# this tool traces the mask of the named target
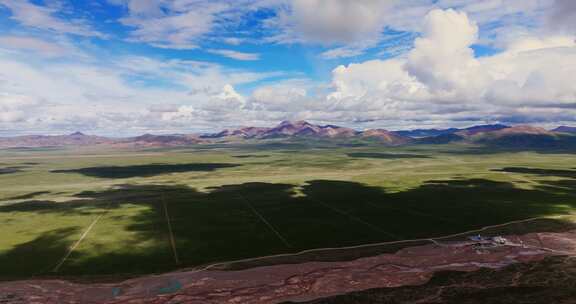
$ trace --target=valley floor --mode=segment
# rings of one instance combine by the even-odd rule
[[[149,276],[116,283],[81,284],[55,280],[50,281],[32,280],[0,284],[0,299],[7,303],[25,303],[36,302],[47,303],[177,303],[202,304],[219,303],[273,304],[288,301],[319,303],[414,303],[418,301],[428,303],[478,303],[518,303],[518,292],[523,291],[531,295],[531,301],[520,303],[544,303],[549,300],[542,296],[547,293],[557,303],[567,303],[574,295],[574,256],[576,252],[576,230],[564,230],[574,228],[573,224],[562,228],[563,232],[544,232],[519,235],[505,235],[506,245],[479,251],[472,242],[460,235],[434,240],[422,245],[406,244],[404,248],[388,253],[338,262],[304,262],[297,264],[279,264],[234,271],[207,269],[178,272],[155,276]],[[527,226],[550,224],[550,220],[536,220],[524,222]],[[489,227],[483,233],[492,234],[498,231]],[[356,248],[348,248],[347,252],[355,252]],[[379,249],[384,249],[388,244],[381,244]],[[494,301],[508,298],[509,302]],[[543,275],[539,277],[533,273],[538,272]],[[558,293],[550,294],[551,289]]]
[[[409,239],[430,238],[477,229],[485,226],[538,217],[552,218],[573,213],[576,202],[576,158],[573,154],[536,151],[488,151],[479,147],[463,145],[386,147],[377,144],[295,141],[270,141],[254,143],[200,145],[187,148],[132,150],[106,150],[89,148],[11,149],[0,151],[0,221],[2,225],[0,248],[1,280],[36,278],[131,277],[254,257],[291,253],[318,248],[334,248]],[[524,234],[524,227],[517,226],[503,234]]]

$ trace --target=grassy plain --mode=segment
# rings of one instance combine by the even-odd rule
[[[203,145],[185,148],[139,150],[75,149],[0,149],[0,279],[29,277],[35,275],[110,275],[152,273],[217,262],[318,248],[347,246],[386,241],[440,236],[521,219],[571,214],[576,206],[576,155],[569,153],[546,153],[534,151],[490,151],[468,146],[428,146],[384,147],[371,143],[352,144],[302,141]]]

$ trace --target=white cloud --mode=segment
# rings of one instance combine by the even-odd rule
[[[555,36],[537,37],[526,37],[511,41],[510,42],[507,48],[507,51],[512,52],[522,52],[542,49],[555,48],[568,47],[572,47],[576,46],[576,41],[574,37],[561,35],[553,35]]]
[[[364,39],[359,41],[342,46],[330,49],[321,53],[320,57],[324,59],[332,59],[347,58],[361,55],[365,53],[366,49],[374,47],[379,44],[379,39]]]
[[[430,7],[428,1],[394,4],[404,5],[408,16],[417,16],[418,25],[394,17],[383,7],[385,14],[370,26],[339,33],[331,32],[327,16],[339,16],[350,24],[366,11],[361,8],[342,9],[359,4],[337,0],[334,11],[324,12],[326,16],[297,25],[297,21],[308,16],[284,15],[284,24],[275,23],[292,37],[307,43],[341,43],[321,56],[328,58],[339,58],[361,54],[365,48],[381,47],[383,52],[390,52],[390,45],[376,38],[366,45],[353,40],[377,36],[385,24],[418,28],[421,34],[404,56],[342,65],[334,69],[328,85],[305,79],[295,79],[258,86],[251,94],[244,96],[236,91],[239,86],[278,76],[285,78],[291,75],[282,72],[260,73],[228,68],[212,63],[184,60],[165,60],[143,57],[100,58],[100,61],[53,58],[67,45],[57,41],[18,36],[0,36],[0,46],[10,44],[13,51],[0,54],[0,129],[76,129],[141,133],[149,131],[178,132],[214,129],[222,126],[267,125],[283,119],[308,119],[316,121],[394,128],[417,126],[461,125],[485,121],[540,122],[576,120],[576,89],[572,83],[576,76],[576,47],[573,34],[522,29],[523,35],[501,39],[502,53],[476,58],[472,45],[484,42],[483,24],[473,16],[478,16],[486,24],[498,8],[507,7],[506,15],[533,4],[491,1],[469,6],[462,0],[440,1],[435,5],[463,6],[471,13],[455,10],[433,10],[422,16],[423,9]],[[221,26],[222,13],[234,24],[242,13],[230,11],[229,1],[206,2],[201,0],[123,2],[131,12],[124,22],[134,21],[133,39],[173,48],[196,47],[199,38]],[[222,49],[207,49],[212,52],[240,60],[258,60],[258,55]],[[325,2],[317,1],[294,3],[303,7],[322,8]],[[25,60],[27,51],[41,52],[49,58]],[[199,12],[206,13],[208,19],[186,19]],[[367,0],[366,7],[378,4]],[[412,41],[415,35],[410,33],[408,40]]]
[[[316,100],[309,97],[306,88],[297,86],[291,83],[286,83],[280,84],[260,87],[254,91],[251,97],[251,108],[258,111],[281,112],[298,112],[304,109],[309,109],[321,107],[321,100]]]
[[[394,1],[393,5],[382,18],[386,21],[387,26],[395,30],[413,32],[422,32],[424,28],[423,19],[433,9],[453,9],[467,14],[482,29],[479,43],[501,47],[510,41],[517,38],[519,34],[526,34],[531,35],[544,24],[554,8],[554,0],[485,0],[481,1],[459,0],[419,0],[415,1]],[[571,0],[565,2],[572,2]]]
[[[512,23],[523,24],[521,23],[539,22],[551,8],[554,0],[485,0],[481,1],[459,0],[440,0],[436,1],[428,0],[420,1],[395,1],[394,6],[390,11],[388,24],[397,29],[403,29],[419,31],[423,30],[422,18],[428,14],[432,9],[453,9],[462,12],[464,12],[480,25],[485,25],[492,24],[498,27],[494,22],[500,23],[500,27],[504,27]],[[490,27],[485,30],[489,31]]]
[[[414,49],[408,54],[409,58],[406,65],[407,71],[432,90],[438,92],[445,91],[464,90],[480,84],[482,80],[476,71],[480,69],[479,62],[475,59],[473,50],[469,47],[478,40],[478,29],[475,23],[471,22],[465,13],[460,13],[453,10],[433,10],[426,17],[424,21],[424,31],[421,38],[416,39]]]
[[[576,75],[576,43],[569,47],[560,47],[540,48],[536,50],[530,50],[519,52],[514,50],[482,60],[482,64],[489,67],[493,75],[493,81],[486,89],[485,98],[493,103],[504,104],[509,103],[516,106],[521,105],[555,106],[559,104],[576,104],[576,90],[571,83]]]
[[[228,37],[223,39],[224,42],[231,45],[238,45],[242,43],[243,39],[236,37]]]
[[[398,59],[391,59],[389,60],[372,60],[357,64],[351,64],[347,66],[340,66],[333,70],[333,85],[336,91],[329,95],[330,98],[339,99],[352,98],[356,98],[360,99],[372,94],[382,95],[384,97],[393,98],[395,93],[405,91],[414,94],[423,86],[415,80],[416,79],[408,74],[404,69],[405,61]]]
[[[254,53],[247,53],[230,50],[218,49],[206,49],[207,52],[215,54],[234,59],[244,61],[255,61],[260,59],[260,54]]]
[[[392,1],[384,0],[359,0],[355,1],[341,0],[291,0],[288,9],[280,12],[279,25],[284,28],[284,33],[278,39],[286,41],[301,41],[326,44],[349,43],[365,39],[372,39],[379,36],[386,22],[383,16]]]
[[[53,7],[42,6],[33,4],[27,0],[0,0],[0,5],[9,9],[12,15],[10,18],[15,20],[25,26],[45,30],[49,30],[58,33],[72,34],[82,36],[86,36],[105,37],[105,35],[93,29],[86,20],[76,18],[70,20],[66,20],[56,17],[58,10]]]
[[[239,44],[238,38],[224,37],[230,29],[239,24],[246,13],[262,7],[277,6],[276,0],[239,0],[233,1],[223,0],[109,0],[110,3],[125,5],[129,14],[119,20],[122,24],[132,28],[130,40],[148,43],[157,47],[175,49],[198,49],[201,38],[221,40],[231,44]],[[236,56],[230,52],[229,56]]]
[[[246,102],[243,96],[236,92],[233,86],[229,84],[225,84],[222,89],[220,93],[212,96],[205,101],[200,103],[197,108],[218,113],[223,113],[238,110],[243,108]]]
[[[144,132],[149,128],[155,130],[172,130],[193,129],[214,118],[239,115],[237,110],[243,107],[245,101],[241,95],[236,92],[233,86],[279,75],[275,73],[255,73],[228,69],[218,65],[193,61],[171,60],[164,61],[145,57],[128,57],[92,63],[91,61],[45,60],[39,65],[34,61],[29,62],[9,53],[5,54],[0,53],[0,92],[7,97],[0,98],[0,110],[1,114],[0,129],[15,130],[19,129],[42,130],[48,132],[55,129],[71,131],[76,129],[109,132],[120,129],[126,132]],[[184,106],[193,109],[195,114],[204,113],[199,117],[169,120],[165,119]],[[163,104],[170,104],[162,111],[152,110]],[[31,104],[26,100],[41,101]]]
[[[569,34],[573,34],[576,33],[576,2],[572,0],[554,0],[554,8],[553,12],[550,16],[548,21],[553,28],[562,30]]]
[[[18,95],[4,94],[0,94],[0,123],[11,123],[18,122],[26,118],[28,113],[33,110],[33,108],[39,104],[39,101],[35,99],[28,96]]]
[[[203,12],[205,11],[190,11],[178,15],[148,18],[136,17],[132,17],[124,18],[121,22],[125,25],[136,28],[132,33],[133,40],[151,43],[158,47],[178,49],[190,49],[197,48],[196,39],[201,36],[210,32],[212,28],[213,18],[213,11]]]
[[[160,5],[165,1],[151,0],[129,0],[126,4],[130,12],[135,15],[142,16],[156,16],[161,15],[162,11]]]
[[[7,35],[3,36],[0,36],[0,48],[10,50],[29,51],[48,57],[60,57],[74,55],[80,55],[76,48],[64,41],[50,41],[30,36],[26,36]]]
[[[533,34],[534,28],[540,26],[553,9],[553,0],[512,0],[508,1],[498,0],[475,1],[463,0],[418,0],[408,1],[386,0],[366,0],[358,1],[336,0],[286,0],[286,4],[279,9],[277,18],[268,22],[269,27],[280,31],[268,40],[283,43],[298,43],[331,45],[336,47],[321,53],[320,57],[326,59],[344,58],[360,55],[367,49],[377,46],[381,42],[395,38],[396,32],[384,31],[384,29],[410,33],[421,32],[426,28],[422,21],[429,12],[435,9],[454,9],[468,14],[482,29],[479,43],[500,47],[516,37],[509,32]],[[391,55],[394,56],[405,51],[401,46],[391,47]],[[372,39],[371,43],[365,42]]]
[[[572,37],[552,37],[541,39],[534,37],[511,43],[509,50],[497,55],[479,58],[475,58],[470,46],[478,40],[477,26],[464,14],[451,10],[433,10],[425,17],[423,37],[416,39],[415,45],[406,58],[370,61],[364,63],[338,67],[334,72],[334,85],[336,90],[331,97],[354,97],[376,95],[382,100],[405,101],[433,104],[440,109],[445,102],[467,104],[487,101],[501,107],[511,103],[528,105],[536,103],[576,103],[575,89],[570,87],[568,79],[576,77],[575,61],[576,45]]]
[[[383,60],[372,60],[360,63],[338,66],[333,72],[332,81],[333,91],[325,95],[310,97],[297,90],[271,88],[256,90],[252,98],[262,106],[263,101],[272,99],[280,101],[264,109],[287,112],[286,116],[341,122],[379,121],[390,127],[401,127],[407,124],[418,125],[466,124],[486,121],[533,122],[542,122],[576,120],[576,88],[571,84],[576,77],[576,46],[573,36],[526,36],[508,43],[506,51],[495,55],[476,58],[471,46],[479,40],[478,26],[465,13],[452,10],[433,10],[424,18],[422,36],[415,41],[414,47],[406,56]]]
[[[326,59],[331,59],[346,58],[361,55],[364,53],[364,50],[361,48],[339,47],[337,48],[331,49],[324,52],[320,54],[320,57]]]

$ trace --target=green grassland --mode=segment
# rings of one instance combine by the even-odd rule
[[[0,152],[0,279],[22,278],[38,275],[117,275],[151,273],[238,259],[293,252],[315,248],[338,247],[396,240],[435,237],[522,219],[572,214],[576,205],[576,155],[567,152],[547,153],[540,151],[497,151],[462,145],[386,147],[373,143],[354,143],[295,141],[271,141],[206,145],[182,148],[137,150],[81,148],[7,149]],[[75,248],[60,266],[70,247]]]

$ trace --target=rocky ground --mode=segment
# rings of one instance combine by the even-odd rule
[[[425,303],[464,304],[488,304],[492,303],[511,304],[545,304],[563,304],[576,303],[576,258],[564,256],[554,256],[537,262],[514,264],[501,269],[483,269],[472,272],[455,272],[449,271],[436,273],[428,283],[422,285],[391,288],[379,288],[362,291],[305,302],[305,304],[374,304],[379,303],[392,304]]]
[[[431,242],[427,245],[404,248],[394,253],[374,256],[346,262],[313,262],[298,264],[268,266],[236,271],[222,271],[210,270],[178,272],[132,279],[119,283],[81,284],[55,280],[35,280],[0,283],[0,303],[60,303],[199,303],[256,303],[267,304],[289,302],[332,303],[542,303],[535,300],[547,298],[546,303],[576,303],[576,264],[571,256],[576,255],[576,230],[558,233],[532,233],[520,236],[506,236],[508,244],[496,248],[479,250],[469,241],[464,240],[447,243]],[[518,298],[518,302],[507,301]]]

